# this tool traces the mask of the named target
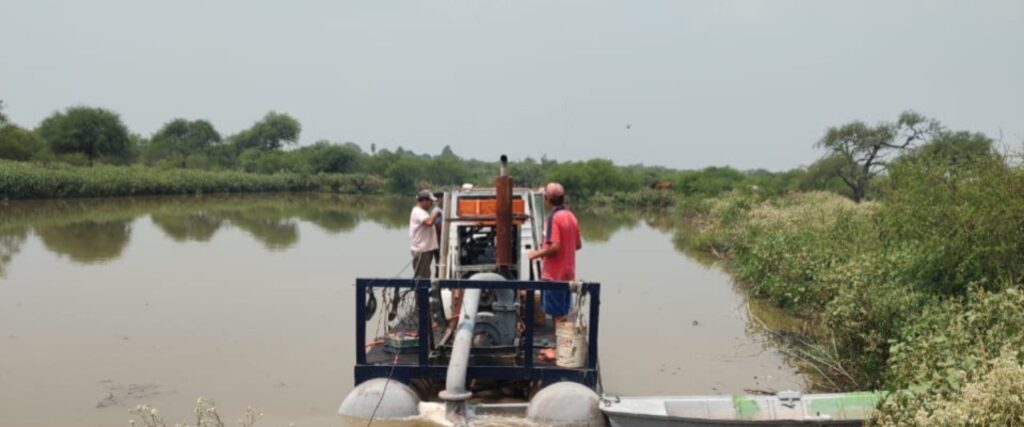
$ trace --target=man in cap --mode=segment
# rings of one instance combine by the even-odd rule
[[[417,194],[417,202],[411,212],[409,229],[410,247],[413,259],[414,278],[421,279],[431,279],[431,266],[435,250],[439,249],[437,234],[434,227],[435,223],[442,213],[438,210],[431,209],[436,198],[429,190],[423,190]]]
[[[573,213],[565,208],[565,191],[561,184],[553,182],[546,185],[543,189],[545,204],[550,213],[546,221],[543,246],[540,250],[529,251],[528,257],[531,261],[538,258],[543,258],[541,280],[558,281],[575,281],[575,252],[582,248],[582,244],[577,219]],[[542,303],[544,311],[553,317],[556,324],[564,320],[571,307],[571,296],[568,289],[554,291],[545,291],[542,295]],[[540,351],[541,358],[552,360],[556,357],[553,348]]]

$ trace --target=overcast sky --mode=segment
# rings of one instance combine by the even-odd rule
[[[0,95],[13,122],[32,127],[53,111],[78,103],[117,110],[131,130],[147,135],[173,117],[210,119],[224,135],[237,132],[271,110],[290,113],[303,124],[302,143],[321,139],[437,153],[447,144],[462,156],[494,160],[502,152],[516,158],[545,155],[561,160],[607,157],[619,163],[643,163],[685,168],[719,165],[780,170],[807,164],[820,155],[812,146],[827,126],[854,120],[891,120],[903,109],[915,109],[952,127],[983,131],[1017,147],[1024,138],[1024,1],[594,1],[434,1],[73,0],[0,0]]]

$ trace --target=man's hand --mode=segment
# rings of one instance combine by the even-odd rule
[[[427,226],[435,225],[434,224],[436,220],[436,219],[442,215],[442,211],[438,209],[434,209],[432,213],[431,213],[429,217],[423,220],[422,225]]]
[[[560,243],[556,241],[549,244],[546,248],[539,250],[533,250],[528,252],[528,259],[532,261],[537,258],[545,257],[551,255],[557,254],[560,249]]]

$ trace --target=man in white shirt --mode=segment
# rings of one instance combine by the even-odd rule
[[[441,215],[441,211],[431,209],[436,198],[429,190],[423,190],[417,196],[417,204],[413,208],[410,215],[409,235],[410,239],[410,247],[413,259],[414,278],[421,279],[431,279],[431,265],[433,258],[433,252],[439,248],[437,236],[434,226],[435,222]]]

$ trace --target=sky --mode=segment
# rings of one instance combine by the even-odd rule
[[[116,110],[131,130],[147,136],[172,118],[209,119],[225,136],[245,128],[271,110],[289,113],[302,123],[302,144],[325,140],[437,154],[447,144],[460,156],[491,160],[506,152],[513,159],[545,156],[560,160],[607,158],[619,163],[694,168],[716,165],[781,170],[809,164],[823,154],[813,146],[827,127],[855,120],[874,122],[894,119],[903,110],[912,109],[941,121],[946,127],[984,132],[1018,148],[1024,140],[1024,1],[862,1],[681,1],[540,1],[138,0],[0,0],[0,96],[12,121],[31,128],[53,112],[76,104]]]

